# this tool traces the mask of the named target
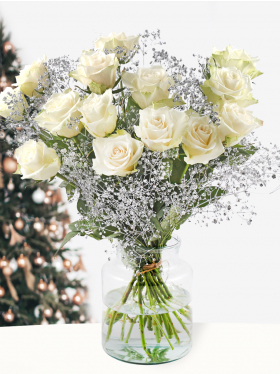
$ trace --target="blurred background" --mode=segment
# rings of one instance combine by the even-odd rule
[[[93,2],[0,2],[0,18],[4,21],[7,31],[12,33],[12,42],[17,50],[21,65],[25,65],[46,54],[49,59],[67,54],[74,58],[79,58],[82,50],[94,47],[93,43],[100,35],[104,36],[113,31],[118,32],[125,31],[127,35],[135,35],[147,29],[152,31],[160,28],[162,40],[167,42],[166,48],[170,54],[183,59],[186,65],[191,66],[197,65],[193,53],[210,57],[213,45],[222,50],[229,44],[239,48],[244,48],[250,55],[259,57],[258,69],[265,73],[255,80],[254,97],[259,100],[259,104],[251,107],[255,115],[264,121],[264,128],[258,131],[260,140],[269,146],[270,142],[280,144],[279,94],[280,80],[279,69],[280,51],[278,47],[280,27],[278,18],[280,5],[276,2]],[[193,309],[195,322],[280,323],[280,272],[279,229],[280,190],[272,193],[280,183],[277,179],[267,187],[251,194],[250,201],[255,207],[257,215],[250,226],[239,217],[221,225],[209,224],[209,228],[197,226],[195,221],[185,224],[178,233],[182,240],[181,258],[189,262],[194,271]],[[97,242],[92,239],[74,238],[68,246],[72,249],[80,248],[83,264],[86,269],[85,280],[89,293],[90,314],[94,320],[101,321],[101,267],[112,255],[104,252],[112,247],[108,241]],[[73,222],[78,218],[74,202],[66,207]],[[69,253],[68,257],[75,265],[78,255]],[[66,201],[65,194],[62,190],[62,199]]]

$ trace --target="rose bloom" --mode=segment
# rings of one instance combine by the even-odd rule
[[[59,158],[54,149],[47,147],[42,141],[29,140],[25,144],[18,148],[16,150],[14,155],[19,165],[18,169],[16,173],[18,174],[22,174],[22,179],[26,179],[43,180],[48,179],[56,175],[60,169],[61,164]]]
[[[200,116],[197,112],[190,111],[189,113],[190,117],[188,123],[187,129],[185,133],[182,141],[183,145],[183,149],[187,157],[184,158],[185,162],[192,165],[197,163],[201,163],[206,164],[211,160],[216,158],[224,152],[224,148],[218,134],[218,127],[214,123],[210,123],[210,118],[207,116]]]
[[[212,66],[227,67],[235,67],[243,73],[241,74],[246,74],[250,76],[251,80],[262,74],[259,70],[256,69],[256,62],[259,61],[258,57],[253,57],[244,51],[244,49],[237,49],[229,45],[224,51],[220,51],[214,47],[212,57],[211,55],[210,61]]]
[[[22,119],[22,115],[25,108],[26,110],[27,106],[27,102],[19,88],[15,89],[10,88],[12,87],[7,87],[4,91],[0,93],[0,116],[6,118],[10,116],[14,119],[18,121]],[[12,106],[12,108],[8,107]]]
[[[264,123],[252,115],[252,112],[240,107],[236,103],[230,104],[226,103],[223,107],[222,111],[220,114],[220,125],[218,126],[218,130],[221,141],[226,141],[226,146],[232,146],[237,144],[246,136],[255,129],[260,127]]]
[[[216,55],[221,55],[227,61],[234,59],[236,60],[239,59],[250,62],[255,62],[259,61],[258,57],[253,57],[247,53],[246,53],[244,49],[238,49],[229,45],[225,48],[225,50],[224,51],[220,51],[215,47],[213,47],[213,54]]]
[[[93,161],[93,168],[97,174],[103,174],[109,176],[114,175],[125,176],[135,171],[137,163],[142,154],[143,148],[144,146],[142,142],[132,138],[130,134],[123,130],[119,130],[117,134],[114,134],[107,138],[98,138],[93,140],[93,149],[96,157]]]
[[[116,78],[116,72],[118,65],[118,60],[113,53],[106,55],[104,52],[100,51],[84,50],[80,58],[80,63],[78,66],[76,71],[72,71],[69,75],[86,86],[90,86],[92,82],[93,83],[98,85],[105,86],[105,88],[113,88]]]
[[[45,82],[46,78],[45,74],[47,71],[44,65],[46,61],[46,56],[44,56],[42,60],[38,59],[39,60],[35,61],[30,65],[25,66],[23,70],[20,71],[20,75],[16,77],[16,82],[18,83],[14,84],[14,85],[19,87],[22,93],[30,97],[35,96],[39,96],[40,94],[35,90],[39,88],[38,87],[39,80],[42,75],[43,78],[39,81],[44,82]]]
[[[170,77],[162,66],[151,66],[153,67],[142,68],[138,68],[137,72],[133,73],[123,72],[122,76],[122,80],[125,86],[131,89],[133,99],[137,102],[138,105],[143,109],[151,105],[153,102],[157,102],[164,99],[168,99],[169,93],[168,89],[173,83],[173,79]]]
[[[162,107],[158,109],[148,108],[139,111],[140,115],[139,126],[134,126],[135,132],[136,134],[149,149],[155,151],[164,151],[171,148],[177,147],[181,143],[183,134],[185,133],[188,122],[188,118],[187,114],[168,107]]]
[[[211,77],[209,81],[209,86],[213,92],[217,95],[221,96],[227,100],[240,100],[246,98],[252,90],[251,80],[249,76],[241,73],[238,69],[234,67],[224,68],[217,68],[211,67],[210,69]]]
[[[120,53],[115,52],[117,55],[117,57],[123,56],[125,52],[131,51],[135,49],[134,46],[139,44],[139,40],[140,36],[126,36],[125,32],[119,33],[113,33],[115,32],[111,33],[106,37],[99,37],[97,41],[95,41],[95,47],[98,49],[103,50],[107,49],[110,52],[118,47],[124,48],[125,50],[124,52]]]
[[[111,89],[107,89],[103,95],[98,95],[93,93],[83,100],[80,109],[82,116],[81,121],[84,125],[88,132],[95,137],[104,137],[109,134],[113,132],[116,126],[117,116],[117,111],[116,107],[112,103],[113,97]]]
[[[70,89],[66,89],[63,93],[56,93],[51,96],[45,105],[43,110],[35,119],[39,126],[45,128],[53,134],[63,136],[70,138],[77,135],[81,131],[82,125],[79,121],[77,125],[71,123],[72,119],[77,118],[80,114],[79,110],[80,102],[80,98],[78,93]]]

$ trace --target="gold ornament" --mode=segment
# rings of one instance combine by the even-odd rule
[[[8,261],[4,255],[0,261],[0,268],[4,269],[3,268],[8,266],[9,264],[9,259]]]
[[[0,298],[4,297],[5,293],[5,289],[1,286],[0,287]]]
[[[44,309],[43,314],[44,317],[47,318],[51,318],[53,314],[53,309],[49,307],[49,308]]]
[[[8,184],[7,183],[7,188],[9,191],[13,191],[15,187],[14,182],[13,184],[13,180],[14,179],[10,178]]]
[[[10,308],[3,316],[4,320],[8,323],[10,323],[14,321],[14,317],[15,317]]]
[[[41,232],[44,228],[44,223],[40,221],[38,217],[37,218],[36,216],[35,221],[33,225],[33,227],[37,232]]]
[[[25,268],[27,264],[27,258],[22,254],[18,257],[17,261],[18,267],[21,268]]]
[[[74,295],[72,301],[75,305],[81,305],[83,301],[83,297],[82,296],[79,292],[78,290]]]
[[[61,291],[60,300],[64,302],[66,302],[70,299],[69,298],[67,294],[66,291]]]
[[[15,48],[13,44],[9,41],[6,41],[3,45],[3,52],[6,54],[11,51],[13,53],[15,52]]]
[[[45,258],[39,254],[41,253],[39,252],[37,252],[37,256],[34,260],[34,264],[37,266],[42,266],[44,264],[45,260]]]
[[[11,235],[9,244],[12,246],[13,246],[17,243],[22,243],[24,240],[26,238],[21,235],[17,233],[12,224],[10,224],[9,227]]]
[[[73,270],[76,271],[80,270],[85,271],[86,271],[85,267],[82,260],[82,256],[80,255],[79,254],[79,258],[78,262],[74,265]]]
[[[49,226],[48,228],[50,230],[48,231],[55,232],[58,230],[58,226],[57,222],[53,221],[52,221]]]
[[[19,218],[15,221],[14,225],[17,230],[22,230],[24,227],[24,221],[20,218]]]
[[[43,279],[40,279],[40,280],[37,287],[39,291],[43,291],[42,292],[47,290],[47,284],[44,280],[43,282]]]
[[[9,265],[4,267],[3,266],[2,271],[5,276],[9,276],[13,274],[13,270]]]
[[[51,202],[51,198],[47,196],[46,196],[43,201],[45,204],[50,204]]]
[[[3,163],[3,169],[5,173],[13,174],[17,169],[17,160],[15,158],[11,157],[5,157]]]
[[[48,289],[51,293],[52,292],[56,289],[56,286],[54,282],[52,281],[54,280],[51,280],[48,285]]]
[[[55,314],[56,315],[54,315],[56,319],[58,319],[62,318],[62,314],[60,310],[58,309]]]
[[[68,259],[64,259],[63,261],[63,265],[66,270],[70,270],[72,266],[72,262]]]

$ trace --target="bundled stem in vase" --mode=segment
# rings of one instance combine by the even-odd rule
[[[180,301],[176,300],[165,283],[162,278],[161,262],[160,255],[156,255],[153,262],[144,266],[140,271],[138,270],[132,278],[120,300],[110,308],[108,308],[105,317],[105,322],[108,326],[106,341],[107,343],[110,339],[114,325],[117,321],[121,320],[122,325],[120,337],[120,341],[124,341],[128,344],[132,331],[138,321],[139,325],[142,347],[147,356],[151,358],[151,353],[147,347],[145,332],[153,331],[157,344],[161,344],[161,339],[165,337],[171,349],[175,349],[170,339],[174,338],[179,346],[180,344],[179,332],[175,327],[173,322],[171,316],[177,320],[184,331],[192,338],[186,324],[191,321],[191,316],[189,307],[180,305]],[[140,313],[133,318],[124,313],[119,313],[119,311],[128,300],[130,296],[137,301]],[[128,332],[125,339],[125,330],[129,325]]]

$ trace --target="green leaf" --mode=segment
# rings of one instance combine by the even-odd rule
[[[161,235],[165,234],[164,233],[164,232],[160,223],[157,217],[153,217],[152,216],[151,221],[155,226],[158,231],[160,231]]]
[[[120,76],[115,83],[113,87],[114,88],[118,85],[122,77]]]
[[[72,231],[68,233],[67,234],[64,238],[61,244],[59,249],[61,249],[65,244],[79,233],[79,231]]]
[[[83,214],[86,213],[87,213],[88,209],[89,209],[88,206],[87,206],[85,201],[81,199],[79,199],[77,203],[77,208],[79,212]]]
[[[191,213],[187,213],[183,215],[179,221],[176,227],[176,230],[178,230],[183,223],[191,216]]]
[[[164,206],[165,208],[165,203],[161,202],[162,201],[157,201],[154,205],[153,210],[156,214],[158,219],[162,218],[163,214]]]
[[[121,92],[125,90],[125,87],[112,91],[113,94],[116,94]]]
[[[68,184],[68,182],[66,181],[64,181],[60,183],[59,187],[61,188],[65,188]]]
[[[127,103],[127,111],[128,113],[131,109],[131,107],[135,107],[135,108],[140,110],[141,109],[140,107],[135,101],[132,97],[133,96],[130,96]]]
[[[171,183],[176,183],[178,184],[182,181],[181,180],[185,174],[189,166],[186,162],[181,160],[179,158],[174,160],[173,161],[172,173],[170,179]]]

